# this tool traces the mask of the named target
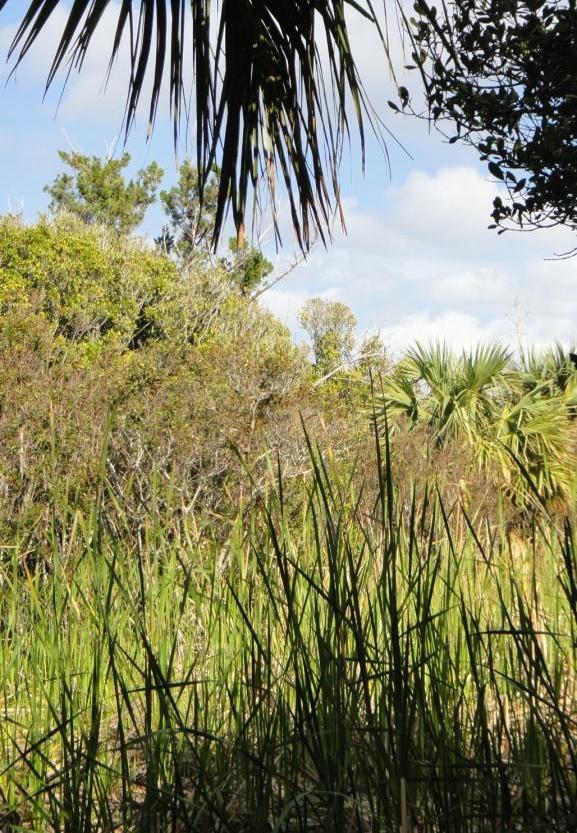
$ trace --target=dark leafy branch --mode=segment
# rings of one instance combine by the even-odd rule
[[[452,142],[463,141],[474,146],[491,174],[506,185],[506,190],[494,199],[492,215],[495,226],[502,230],[508,227],[532,228],[561,224],[577,229],[577,67],[575,60],[577,41],[577,13],[574,0],[551,2],[544,0],[456,0],[440,12],[426,0],[418,0],[414,5],[415,16],[406,22],[413,39],[413,66],[418,69],[425,83],[427,111],[425,115],[447,132]],[[411,110],[407,89],[400,88],[401,106]]]

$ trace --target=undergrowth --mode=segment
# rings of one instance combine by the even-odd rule
[[[82,833],[101,831],[350,831],[572,831],[577,826],[577,691],[575,669],[577,638],[577,556],[572,528],[537,509],[521,535],[484,520],[477,506],[474,523],[459,502],[447,506],[431,482],[414,489],[412,500],[398,500],[385,437],[376,440],[373,489],[336,475],[310,443],[311,475],[303,481],[301,503],[287,507],[281,478],[271,472],[267,495],[239,511],[226,542],[210,540],[210,526],[192,512],[169,510],[178,496],[161,479],[152,483],[137,531],[103,465],[90,508],[55,504],[48,558],[37,564],[17,534],[2,547],[0,573],[0,676],[2,718],[0,724],[0,828]]]

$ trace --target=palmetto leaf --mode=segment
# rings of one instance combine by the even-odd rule
[[[407,417],[412,423],[416,423],[422,415],[416,390],[411,380],[401,373],[384,380],[382,393],[375,397],[377,418],[383,419],[385,411],[389,414],[401,414]]]
[[[450,351],[446,344],[433,344],[426,346],[418,343],[409,352],[401,367],[401,373],[414,385],[420,386],[421,413],[428,413],[430,426],[439,439],[446,437],[466,437],[472,441],[476,435],[486,430],[487,423],[493,419],[499,391],[503,384],[503,375],[511,358],[509,352],[499,345],[477,347],[474,351],[464,352],[459,356]]]
[[[508,349],[499,344],[494,345],[478,345],[473,352],[463,353],[462,368],[463,387],[477,394],[497,382],[506,369],[511,359],[511,354]]]
[[[499,445],[524,463],[526,469],[533,479],[536,487],[543,496],[566,493],[575,464],[575,457],[572,447],[572,426],[568,418],[570,413],[563,395],[551,396],[549,386],[546,381],[531,391],[512,401],[504,407],[495,426],[495,437]],[[511,466],[506,453],[502,463],[504,469]]]
[[[577,466],[574,451],[574,424],[570,419],[577,410],[577,384],[573,384],[575,366],[562,351],[556,350],[540,356],[533,354],[523,356],[523,371],[512,367],[510,351],[500,345],[484,346],[456,355],[444,344],[423,345],[417,344],[398,365],[394,373],[383,381],[380,413],[403,414],[415,425],[425,423],[439,445],[452,440],[467,443],[481,468],[497,468],[511,496],[521,505],[528,498],[527,474],[540,495],[545,498],[568,494],[570,472]]]
[[[521,383],[524,391],[532,391],[546,384],[551,396],[561,395],[571,410],[571,416],[575,414],[575,407],[577,403],[577,368],[571,357],[572,353],[559,344],[545,351],[538,351],[531,349],[523,351],[521,357]]]
[[[110,64],[117,58],[124,35],[130,40],[130,76],[127,80],[126,131],[131,127],[149,75],[152,79],[149,106],[149,125],[155,122],[163,80],[168,72],[175,141],[179,135],[186,93],[182,59],[188,50],[193,58],[197,165],[204,183],[216,161],[222,166],[216,218],[215,242],[220,233],[230,201],[240,242],[244,235],[249,192],[253,188],[257,202],[260,181],[267,181],[274,208],[277,170],[285,183],[293,224],[301,246],[306,249],[316,233],[324,240],[334,207],[340,207],[338,169],[343,143],[349,132],[348,108],[352,106],[363,149],[365,117],[372,122],[350,45],[345,11],[366,16],[382,34],[371,0],[223,0],[215,5],[208,0],[120,0],[114,41],[110,44]],[[47,79],[48,87],[61,70],[80,69],[88,48],[112,0],[73,0]],[[17,65],[26,56],[62,0],[30,0],[8,53]],[[190,10],[191,39],[185,22]],[[0,0],[0,10],[11,0]]]

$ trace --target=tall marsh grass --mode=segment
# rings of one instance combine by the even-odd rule
[[[336,478],[311,446],[312,476],[303,486],[302,504],[286,506],[282,483],[272,477],[270,494],[251,509],[241,508],[226,545],[214,543],[195,517],[168,513],[172,495],[157,483],[138,531],[123,514],[122,499],[103,478],[89,516],[66,506],[55,507],[50,561],[38,565],[16,538],[2,549],[0,572],[0,828],[82,833],[97,831],[335,831],[435,831],[457,833],[508,830],[572,831],[577,827],[577,554],[571,525],[559,529],[541,513],[519,539],[468,517],[459,505],[445,506],[432,486],[398,506],[385,440],[376,446],[377,493],[368,495],[355,481]]]

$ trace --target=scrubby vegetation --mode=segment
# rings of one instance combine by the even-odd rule
[[[339,170],[344,141],[355,125],[363,159],[366,121],[382,139],[379,112],[368,103],[349,37],[355,13],[377,32],[395,79],[388,20],[367,0],[314,3],[209,3],[191,0],[192,31],[182,2],[142,1],[136,18],[131,3],[78,2],[69,4],[46,81],[49,88],[61,68],[80,69],[108,6],[118,9],[109,65],[129,43],[125,124],[128,133],[144,92],[152,130],[167,79],[175,145],[183,122],[194,121],[197,168],[185,160],[176,185],[160,191],[163,173],[154,162],[126,182],[127,153],[116,160],[61,153],[68,170],[47,187],[51,214],[28,226],[18,217],[0,218],[0,831],[29,830],[80,833],[208,831],[234,833],[495,833],[501,831],[572,833],[577,829],[577,554],[574,531],[577,482],[577,354],[558,348],[515,356],[497,343],[456,354],[441,345],[416,345],[398,360],[377,337],[359,338],[354,312],[338,301],[311,298],[300,313],[312,355],[260,303],[274,279],[270,262],[247,239],[247,205],[267,188],[277,236],[277,180],[282,182],[293,228],[303,253],[326,236],[333,210],[342,209]],[[474,147],[503,190],[493,201],[494,228],[575,225],[575,2],[458,0],[440,9],[418,0],[408,20],[404,3],[395,5],[412,63],[425,88],[426,118]],[[26,5],[9,51],[15,70],[63,3],[36,0]],[[167,218],[154,243],[131,237],[158,196]],[[227,250],[214,254],[230,209],[236,233]],[[414,113],[411,92],[401,85],[392,110]],[[192,56],[194,81],[188,101],[186,58]]]
[[[232,246],[226,257],[211,256],[192,169],[185,164],[178,187],[162,193],[170,222],[154,246],[125,236],[114,223],[88,221],[87,189],[76,210],[28,225],[13,216],[0,220],[0,588],[0,827],[77,832],[124,830],[426,831],[575,830],[577,798],[576,708],[577,565],[573,533],[577,384],[574,356],[560,349],[515,357],[498,344],[455,355],[444,347],[419,345],[395,361],[377,336],[361,340],[353,312],[340,303],[314,298],[300,313],[313,350],[294,343],[289,330],[258,302],[271,266],[256,248]],[[107,172],[100,163],[76,159],[84,175]]]
[[[215,540],[212,524],[201,511],[184,509],[176,487],[153,475],[138,517],[126,512],[123,496],[106,475],[106,448],[90,505],[84,510],[54,494],[49,517],[49,549],[41,565],[29,563],[29,548],[17,538],[3,550],[1,612],[3,627],[1,662],[3,702],[1,787],[5,804],[4,827],[64,830],[361,830],[573,830],[577,794],[575,731],[576,561],[572,531],[540,515],[523,534],[507,533],[478,512],[476,521],[457,503],[448,506],[434,490],[414,490],[412,501],[404,504],[396,493],[385,442],[375,444],[376,490],[362,489],[310,447],[311,474],[302,481],[299,497],[287,497],[282,479],[272,477],[258,502],[240,498],[225,541]]]

